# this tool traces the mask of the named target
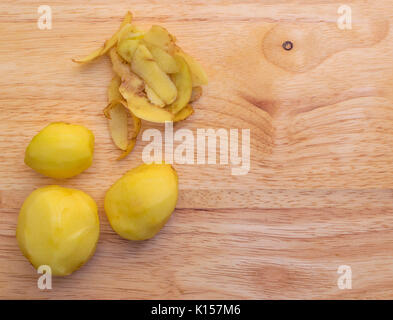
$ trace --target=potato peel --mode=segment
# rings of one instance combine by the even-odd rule
[[[141,40],[133,39],[125,39],[123,40],[118,42],[117,47],[117,52],[123,59],[129,63],[131,63],[133,57],[135,52],[139,45],[140,41]]]
[[[184,120],[186,119],[194,113],[194,110],[191,105],[188,105],[181,110],[181,111],[176,114],[173,121],[175,122],[179,122]]]
[[[179,72],[173,75],[172,78],[178,92],[176,100],[169,106],[168,105],[168,110],[174,114],[176,114],[186,106],[189,102],[191,97],[192,89],[192,79],[190,71],[188,66],[184,58],[179,55],[175,55],[175,59],[179,67]]]
[[[205,85],[209,84],[208,83],[208,78],[205,72],[199,63],[192,57],[186,53],[178,47],[176,47],[176,53],[182,56],[186,61],[190,69],[192,77],[193,87]]]
[[[121,100],[122,98],[122,97],[119,91],[119,88],[121,84],[121,78],[118,76],[114,76],[112,79],[108,88],[108,101],[109,103],[115,100]]]
[[[118,43],[119,43],[124,40],[138,40],[143,38],[144,37],[144,33],[140,30],[130,23],[128,23],[123,25],[118,33]]]
[[[127,148],[117,159],[118,160],[124,159],[134,148],[137,140],[137,138],[141,129],[141,119],[140,119],[133,114],[131,113],[132,118],[133,120],[133,124],[134,128],[132,136]],[[125,104],[122,105],[126,108],[127,105]]]
[[[128,11],[121,24],[119,29],[118,30],[109,40],[105,41],[104,45],[101,48],[97,49],[85,57],[80,59],[73,59],[72,61],[76,63],[83,64],[90,62],[106,54],[111,48],[117,44],[118,39],[118,35],[122,29],[125,25],[131,23],[132,19],[132,13]]]
[[[118,159],[123,159],[132,151],[135,146],[138,135],[141,129],[141,120],[157,123],[163,123],[167,121],[179,122],[188,118],[195,112],[191,104],[196,101],[202,96],[202,86],[208,83],[207,75],[198,62],[176,45],[176,38],[163,27],[154,24],[146,33],[132,24],[132,15],[129,11],[124,18],[119,28],[111,38],[105,42],[103,46],[81,59],[73,59],[74,62],[83,64],[94,60],[103,55],[108,54],[112,63],[112,68],[115,74],[108,88],[108,106],[104,109],[104,113],[108,120],[109,130],[114,144],[123,151]],[[131,132],[128,127],[130,115],[132,117],[134,129],[130,138]]]
[[[167,74],[162,71],[145,45],[139,45],[134,54],[133,59],[131,65],[131,70],[146,82],[147,85],[154,90],[154,92],[167,104],[169,104],[176,100],[177,94],[177,90],[175,84],[171,80]]]
[[[119,91],[121,80],[119,76],[115,76],[111,81],[108,90],[108,96],[109,104],[104,110],[104,114],[107,119],[111,136],[113,141],[118,148],[124,151],[118,159],[123,159],[126,155],[130,153],[135,145],[137,136],[138,136],[141,126],[141,121],[131,113],[133,119],[134,129],[131,139],[128,139],[128,119],[129,111],[127,105]]]
[[[147,48],[148,48],[154,59],[162,70],[166,73],[169,74],[173,74],[179,72],[179,67],[176,61],[173,56],[168,53],[163,49],[145,42]]]
[[[163,123],[166,121],[173,121],[173,114],[164,109],[150,103],[147,99],[142,92],[138,92],[134,86],[133,88],[132,82],[126,80],[122,82],[119,90],[122,95],[127,102],[128,109],[137,117],[147,121],[158,123]]]
[[[111,136],[116,146],[120,149],[124,151],[117,160],[120,160],[124,158],[132,151],[134,147],[141,128],[141,120],[134,115],[128,111],[127,103],[123,100],[113,100],[104,110],[104,114],[108,120]],[[133,132],[129,141],[128,136],[128,114],[130,114],[133,120]]]
[[[145,90],[147,97],[151,103],[160,107],[165,107],[165,104],[151,88],[146,84],[145,85]]]
[[[108,120],[109,130],[113,141],[116,146],[120,149],[124,151],[127,149],[128,143],[128,116],[127,111],[122,104],[115,100],[110,103],[104,110],[104,113]]]
[[[175,46],[176,38],[171,35],[166,29],[160,26],[154,25],[150,28],[150,29],[145,35],[144,37],[144,41],[149,43],[150,44],[161,48],[167,52],[171,54],[172,54],[175,49]]]

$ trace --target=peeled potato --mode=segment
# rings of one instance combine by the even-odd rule
[[[94,136],[92,132],[83,126],[63,123],[52,123],[39,132],[31,141],[28,146],[25,153],[25,163],[34,170],[49,177],[56,178],[70,178],[80,173],[88,168],[92,163],[94,148]]]
[[[194,113],[194,110],[191,105],[188,105],[176,114],[173,121],[176,122],[182,121],[186,119]]]
[[[74,62],[83,64],[86,63],[90,62],[101,56],[105,54],[114,46],[115,46],[118,40],[118,35],[119,33],[125,25],[131,23],[132,19],[132,14],[128,11],[126,15],[124,18],[118,31],[108,40],[104,43],[103,47],[100,48],[96,50],[87,56],[81,59],[73,59]]]
[[[178,113],[181,110],[189,103],[191,97],[192,89],[192,80],[190,71],[185,59],[178,55],[175,55],[175,59],[179,67],[179,72],[173,75],[172,78],[178,92],[176,100],[167,108],[174,114]]]
[[[171,74],[179,72],[179,67],[176,61],[173,56],[168,53],[163,49],[159,47],[146,43],[146,45],[152,55],[154,59],[162,70],[167,74]]]
[[[208,84],[208,80],[207,76],[205,72],[201,66],[194,58],[187,54],[179,48],[177,46],[176,51],[176,53],[184,58],[188,65],[189,66],[192,78],[193,87],[199,86],[206,85]]]
[[[144,41],[150,44],[158,47],[170,53],[172,53],[175,48],[175,38],[164,28],[160,26],[154,25],[150,28],[150,30],[145,34],[144,39]]]
[[[162,71],[145,45],[139,45],[134,54],[131,66],[132,71],[145,81],[148,86],[167,104],[172,103],[176,99],[177,95],[177,91],[176,87],[166,73]]]
[[[105,198],[105,211],[109,221],[114,231],[124,238],[130,240],[145,240],[154,237],[161,229],[169,219],[175,208],[178,196],[178,178],[176,172],[170,165],[164,164],[144,164],[129,171],[114,184],[107,192]]]
[[[94,253],[99,236],[99,221],[96,204],[92,198],[82,191],[56,186],[48,186],[34,190],[24,202],[19,214],[16,235],[19,246],[24,255],[37,270],[42,265],[50,266],[52,274],[58,276],[69,275],[87,262]]]

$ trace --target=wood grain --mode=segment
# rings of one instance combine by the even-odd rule
[[[53,12],[53,30],[37,29],[37,9],[41,1],[17,1],[3,0],[0,4],[0,107],[0,298],[44,299],[65,298],[143,299],[150,298],[176,299],[215,298],[279,299],[284,298],[366,298],[393,299],[393,130],[393,32],[390,25],[393,17],[393,3],[388,0],[364,1],[346,1],[353,11],[353,30],[341,31],[336,26],[340,1],[320,0],[299,1],[291,0],[141,1],[50,1]],[[108,187],[127,170],[141,163],[141,153],[146,142],[139,141],[134,152],[125,161],[115,162],[119,153],[111,142],[102,110],[106,102],[106,88],[111,76],[109,60],[104,59],[85,67],[74,65],[71,60],[97,47],[114,32],[127,9],[133,11],[137,23],[146,28],[153,24],[163,25],[177,36],[179,44],[205,66],[210,79],[194,115],[175,128],[227,128],[251,129],[251,170],[246,176],[232,176],[229,165],[175,165],[180,177],[180,197],[177,209],[166,227],[153,239],[139,244],[122,240],[111,230],[102,208],[104,194]],[[70,277],[55,279],[52,291],[40,291],[36,285],[38,276],[17,248],[15,233],[18,211],[26,196],[34,189],[49,184],[76,187],[90,194],[100,206],[101,236],[96,254],[87,265]],[[82,124],[94,131],[96,139],[95,159],[92,167],[78,177],[65,181],[58,181],[41,176],[23,164],[24,150],[32,136],[48,123],[60,120]],[[339,265],[351,265],[353,275],[352,290],[340,290],[337,285]],[[288,40],[294,43],[293,51],[282,50],[281,43]],[[145,123],[142,129],[163,127]]]

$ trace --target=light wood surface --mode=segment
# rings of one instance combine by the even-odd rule
[[[346,1],[353,11],[353,29],[344,31],[337,29],[337,10],[343,1],[324,0],[162,1],[50,1],[53,13],[53,30],[38,30],[37,25],[39,1],[1,0],[0,8],[0,298],[65,298],[144,299],[245,298],[249,299],[320,298],[393,298],[393,56],[393,1]],[[102,111],[106,103],[106,89],[112,74],[107,58],[83,68],[72,63],[71,58],[82,56],[97,47],[115,31],[127,9],[134,13],[136,23],[146,28],[153,24],[163,25],[176,35],[181,46],[205,66],[210,79],[194,115],[175,128],[228,128],[251,128],[251,171],[245,176],[231,176],[230,166],[210,165],[175,165],[180,177],[180,198],[174,216],[156,238],[142,243],[129,242],[121,239],[111,230],[103,209],[103,199],[106,189],[127,170],[141,163],[141,153],[146,142],[139,141],[134,152],[125,161],[115,162],[119,153],[111,141]],[[100,209],[101,234],[96,254],[83,268],[69,277],[54,279],[52,291],[39,291],[36,283],[39,276],[19,251],[15,237],[17,214],[25,198],[33,189],[50,183],[83,189],[96,200]],[[58,181],[37,174],[22,163],[28,140],[51,121],[65,121],[86,125],[94,132],[96,139],[95,159],[91,168],[74,179]],[[352,269],[352,290],[340,290],[337,285],[339,265],[349,265]],[[286,52],[280,45],[287,40],[293,41],[294,49]],[[145,122],[142,129],[163,127]]]

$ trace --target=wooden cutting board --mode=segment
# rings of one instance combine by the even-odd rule
[[[1,0],[0,8],[0,298],[70,298],[139,299],[250,298],[254,299],[307,298],[393,298],[393,32],[391,27],[393,4],[390,0],[364,1],[347,1],[352,10],[352,30],[341,30],[337,27],[338,11],[341,1],[250,0],[242,1],[168,1],[50,1],[53,16],[51,30],[40,30],[37,26],[39,1],[19,1]],[[71,58],[83,56],[97,47],[115,31],[127,9],[134,13],[136,23],[145,28],[158,23],[177,36],[179,45],[199,60],[206,69],[210,80],[202,99],[195,104],[196,114],[174,128],[190,129],[195,135],[198,128],[251,129],[251,168],[247,175],[233,176],[230,165],[175,165],[180,179],[180,198],[174,215],[165,227],[153,240],[137,243],[123,240],[111,230],[103,209],[103,197],[108,187],[129,169],[142,163],[141,152],[148,142],[139,141],[133,153],[123,161],[115,161],[119,153],[112,143],[102,111],[106,104],[106,89],[113,72],[106,58],[84,67],[73,64]],[[37,287],[38,275],[18,249],[15,233],[18,212],[26,196],[36,188],[51,184],[78,188],[90,194],[98,202],[101,227],[101,234],[96,254],[83,268],[69,277],[54,279],[52,291],[40,291]],[[95,161],[85,173],[64,181],[43,177],[23,164],[24,150],[32,137],[53,120],[84,124],[94,132],[96,140]],[[350,266],[352,273],[352,289],[340,289],[338,269],[343,265]],[[142,130],[157,128],[163,132],[163,126],[144,123]],[[294,48],[286,52],[281,45],[290,40]]]

